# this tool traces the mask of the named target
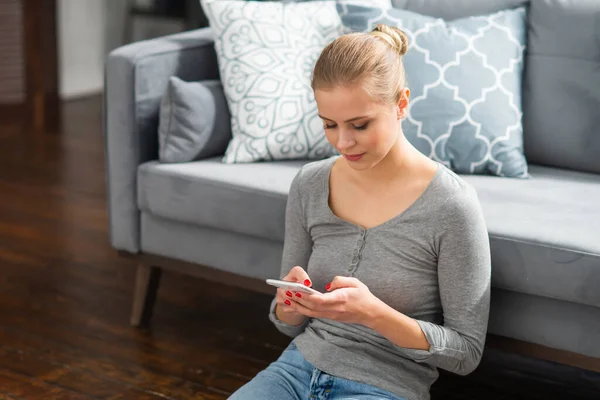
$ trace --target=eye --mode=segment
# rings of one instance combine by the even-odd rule
[[[336,125],[335,124],[327,125],[329,124],[324,124],[324,129],[332,129],[336,127]]]
[[[354,129],[359,130],[366,130],[369,124],[370,123],[366,123],[360,126],[357,126],[353,125]]]

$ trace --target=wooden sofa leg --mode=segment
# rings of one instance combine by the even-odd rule
[[[154,305],[157,295],[162,270],[158,267],[145,265],[140,263],[137,268],[132,311],[130,323],[135,327],[143,327],[148,325],[152,315]]]

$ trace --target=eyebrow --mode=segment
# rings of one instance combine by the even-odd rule
[[[347,120],[344,122],[350,122],[361,119],[369,117],[370,116],[359,116]],[[335,122],[334,120],[324,117],[319,114],[318,116],[322,119],[324,119],[330,121]]]

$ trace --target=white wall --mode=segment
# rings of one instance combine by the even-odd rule
[[[105,58],[109,51],[124,44],[124,25],[127,7],[127,2],[123,0],[58,0],[57,4],[60,94],[62,98],[67,99],[101,92],[103,87]],[[133,24],[132,40],[135,41],[164,35],[180,31],[184,28],[181,23],[169,21],[137,19]],[[143,5],[149,0],[136,0],[136,4]]]
[[[105,56],[112,50],[124,44],[124,30],[127,8],[129,1],[121,0],[104,0],[105,4],[106,23],[105,42]],[[139,3],[139,0],[135,1]]]
[[[106,53],[124,44],[125,44],[124,32],[127,9],[127,2],[123,0],[100,0],[105,2],[106,24],[105,41]],[[135,41],[144,40],[179,32],[185,29],[185,25],[181,22],[148,17],[146,18],[137,17],[132,20],[131,41]],[[136,0],[135,3],[140,6],[146,6],[153,1],[149,0]]]
[[[101,92],[103,86],[104,62],[106,51],[106,25],[105,0],[58,0],[57,4],[59,67],[59,78],[60,86],[59,91],[62,98],[71,98]]]

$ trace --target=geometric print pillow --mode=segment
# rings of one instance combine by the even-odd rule
[[[232,138],[223,157],[223,163],[234,163],[294,159],[321,159],[335,154],[335,150],[328,142],[325,136],[310,84],[312,70],[321,51],[327,44],[342,34],[342,23],[334,1],[316,1],[293,3],[242,1],[218,1],[202,0],[202,5],[213,32],[220,75],[231,116]]]
[[[449,22],[400,9],[386,9],[349,6],[338,6],[345,31],[371,31],[379,22],[403,29],[409,39],[409,48],[403,59],[411,95],[407,117],[403,122],[403,131],[408,140],[424,154],[462,174],[489,174],[501,176],[529,178],[527,164],[523,151],[523,139],[521,89],[526,33],[525,8],[506,10],[494,14],[454,20]]]

